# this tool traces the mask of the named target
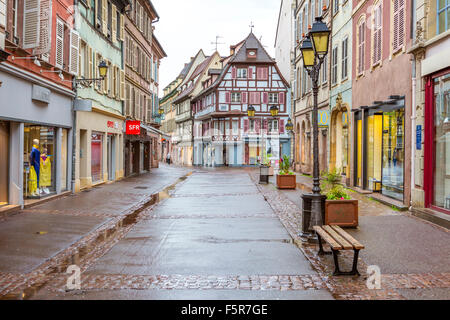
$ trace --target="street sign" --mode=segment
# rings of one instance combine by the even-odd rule
[[[416,150],[421,150],[422,148],[422,127],[421,125],[417,125],[416,128]]]
[[[127,121],[126,124],[126,134],[131,135],[140,135],[140,121]]]

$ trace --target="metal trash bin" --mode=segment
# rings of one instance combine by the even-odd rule
[[[310,225],[311,214],[312,200],[314,196],[313,194],[301,194],[302,202],[302,222],[301,226],[302,228],[300,234],[301,237],[309,238],[314,237],[314,231]],[[322,203],[321,207],[322,220],[324,224],[325,218],[325,204],[326,196],[322,195],[321,194],[320,199]]]
[[[269,180],[269,166],[261,165],[260,168],[260,174],[259,183],[262,184],[268,184]]]

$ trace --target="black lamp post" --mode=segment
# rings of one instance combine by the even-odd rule
[[[313,111],[312,115],[313,129],[313,185],[312,194],[307,197],[310,201],[310,206],[303,206],[303,219],[309,220],[309,225],[304,221],[302,228],[302,237],[314,241],[316,238],[311,230],[314,225],[323,225],[322,215],[323,215],[325,197],[321,195],[319,171],[318,116],[318,82],[320,74],[320,69],[325,57],[328,52],[328,48],[329,36],[331,31],[322,20],[322,17],[316,17],[315,21],[309,33],[304,40],[300,49],[302,54],[303,64],[312,80],[313,98]],[[309,219],[306,217],[310,215]],[[305,197],[302,199],[305,201]]]

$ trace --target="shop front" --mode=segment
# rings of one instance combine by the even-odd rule
[[[386,196],[403,202],[404,196],[405,148],[405,102],[404,97],[395,96],[391,96],[389,100],[380,102],[373,106],[357,109],[354,116],[355,124],[355,164],[356,171],[354,185],[360,188],[374,192],[378,192]]]
[[[135,121],[127,120],[125,123],[126,128],[124,153],[125,165],[125,176],[130,176],[140,174],[146,172],[150,172],[151,168],[151,155],[152,137],[150,132],[150,128],[144,125],[139,121]]]
[[[425,131],[424,178],[425,206],[432,209],[448,214],[450,214],[450,68],[427,77],[426,79],[425,98]]]
[[[72,166],[71,158],[72,150],[72,106],[73,92],[56,84],[50,83],[36,76],[18,76],[15,71],[4,65],[0,67],[0,76],[2,83],[0,90],[0,148],[4,151],[0,153],[0,206],[13,205],[23,205],[29,202],[68,191],[71,187],[70,181]]]
[[[76,160],[77,166],[75,174],[75,187],[76,191],[94,186],[109,181],[115,181],[123,178],[123,155],[121,151],[123,147],[123,116],[105,112],[93,107],[91,112],[81,111],[77,111],[77,141]]]

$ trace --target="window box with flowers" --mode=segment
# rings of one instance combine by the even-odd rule
[[[340,184],[341,178],[340,170],[335,169],[330,172],[326,172],[322,174],[322,187],[321,185],[322,192],[327,198],[325,204],[325,225],[335,225],[343,227],[358,227],[358,200],[351,199],[345,188]]]

